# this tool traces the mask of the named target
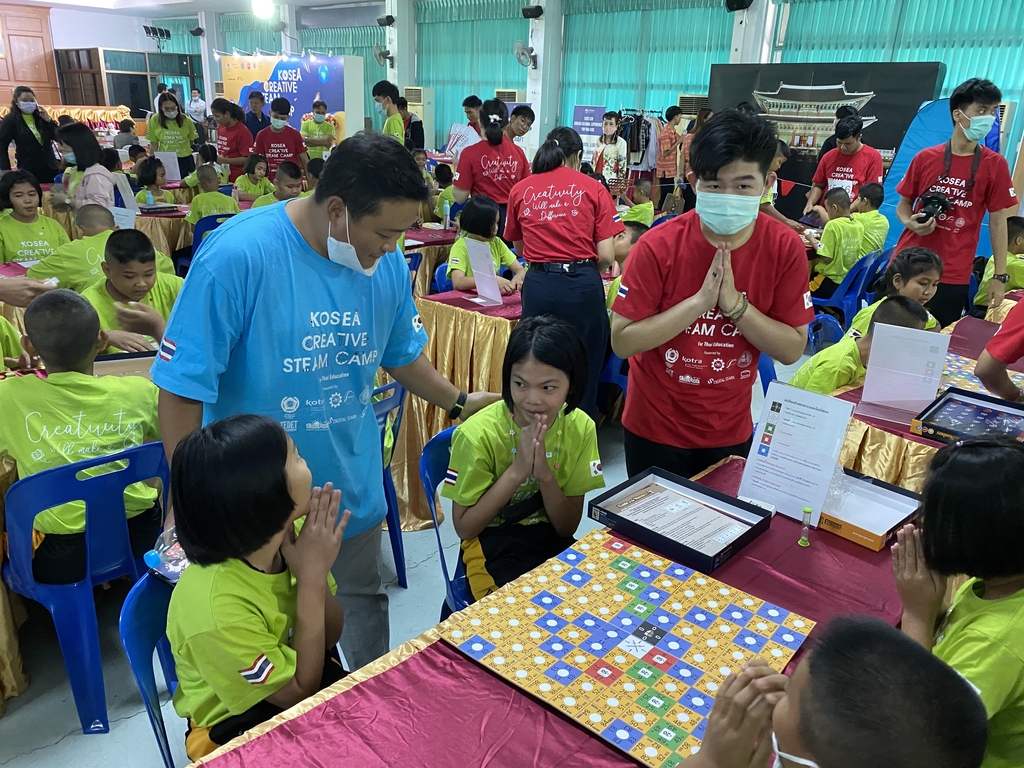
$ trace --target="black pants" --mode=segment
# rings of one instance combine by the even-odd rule
[[[179,172],[183,181],[187,176],[196,170],[195,160],[193,155],[189,155],[187,156],[178,158]]]
[[[624,444],[627,472],[631,477],[651,467],[658,467],[684,478],[690,478],[725,458],[734,455],[747,457],[752,443],[752,436],[743,443],[719,448],[685,449],[657,443],[638,436],[624,429]]]
[[[937,320],[940,328],[947,326],[960,319],[963,314],[969,307],[968,301],[969,285],[952,285],[939,283],[935,293],[926,307]]]
[[[588,361],[586,388],[580,408],[593,418],[597,414],[596,399],[598,382],[610,333],[602,281],[597,268],[582,266],[575,273],[545,272],[529,269],[522,290],[522,319],[547,314],[564,320],[575,327],[585,345]]]
[[[682,187],[682,194],[684,201],[684,212],[686,212],[694,209],[696,204],[696,195],[691,185],[688,183]]]
[[[818,288],[813,291],[813,296],[822,299],[828,299],[832,297],[839,285],[827,277],[824,277]]]
[[[86,577],[86,547],[85,532],[69,534],[47,534],[33,556],[33,575],[37,582],[48,584],[68,584],[77,582]],[[139,557],[152,548],[162,525],[163,517],[159,501],[152,508],[127,520],[132,554]]]
[[[675,184],[675,177],[672,176],[658,178],[658,185],[661,192],[658,205],[658,210],[663,210],[667,199],[674,194]]]

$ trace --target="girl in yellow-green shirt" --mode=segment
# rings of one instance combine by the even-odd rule
[[[244,172],[235,182],[234,186],[237,191],[239,202],[248,201],[252,202],[268,194],[272,194],[275,189],[273,184],[267,177],[269,165],[265,156],[257,153],[250,154],[244,167]]]
[[[882,300],[891,296],[900,295],[909,297],[923,306],[933,297],[943,273],[943,262],[935,252],[923,247],[912,247],[902,250],[888,266],[874,291],[874,302],[857,313],[851,322],[850,334],[866,335],[873,315]],[[929,313],[925,330],[938,330],[937,320]]]
[[[526,273],[525,268],[517,261],[516,257],[503,241],[497,237],[500,218],[500,210],[497,203],[485,195],[473,195],[465,205],[460,220],[462,235],[453,245],[450,252],[446,274],[451,279],[455,290],[470,291],[477,289],[468,253],[467,240],[474,240],[488,245],[491,255],[499,288],[503,295],[510,295],[521,289]],[[507,268],[513,272],[512,279],[503,278],[502,273]]]
[[[181,112],[176,97],[168,90],[158,99],[158,112],[152,115],[149,121],[147,132],[152,152],[174,152],[178,158],[180,177],[184,178],[195,170],[195,161],[193,155],[192,144],[198,140],[198,136],[195,123]]]
[[[152,194],[154,204],[174,204],[173,194],[168,190],[162,189],[166,183],[166,173],[165,168],[161,160],[155,157],[148,157],[136,164],[136,172],[138,184],[144,188],[136,194],[136,201],[143,205],[148,203],[148,193]]]
[[[312,119],[303,121],[299,129],[307,148],[307,153],[310,159],[323,158],[325,152],[331,148],[335,140],[335,124],[327,120],[327,106],[324,101],[317,99],[312,103]]]
[[[64,228],[55,220],[38,213],[42,193],[38,182],[28,171],[14,170],[4,175],[0,181],[0,207],[9,210],[9,214],[0,218],[0,263],[19,261],[37,261],[49,255],[70,240]]]

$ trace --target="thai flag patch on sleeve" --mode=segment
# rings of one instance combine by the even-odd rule
[[[625,298],[628,292],[628,287],[620,283],[617,292],[617,298]]]
[[[176,349],[176,344],[168,338],[164,337],[159,348],[159,358],[165,361],[170,361],[175,353]]]
[[[275,666],[265,654],[260,654],[249,668],[238,671],[240,675],[251,685],[259,685],[265,683]]]
[[[453,486],[456,485],[457,480],[458,476],[458,472],[454,468],[449,467],[446,473],[444,484]]]
[[[620,223],[622,222],[622,218],[620,214],[616,213],[613,217],[613,222]]]

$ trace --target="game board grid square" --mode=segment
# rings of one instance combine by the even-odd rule
[[[593,579],[592,575],[586,571],[578,568],[573,568],[561,576],[561,580],[572,587],[580,587],[584,586]]]
[[[628,751],[632,746],[644,736],[643,732],[616,718],[605,730],[601,732],[601,736],[624,751]]]
[[[624,609],[608,621],[610,628],[623,630],[628,634],[632,633],[637,628],[645,621],[633,613]]]
[[[577,696],[574,691],[564,690],[561,696],[552,696],[546,700],[555,707],[569,716],[582,722],[589,727],[592,727],[587,717],[593,708],[592,702],[586,698]]]
[[[713,707],[714,699],[710,696],[701,691],[691,688],[677,701],[680,705],[689,710],[706,718]]]
[[[656,606],[638,598],[633,600],[630,604],[626,606],[625,610],[644,620],[645,620],[656,611]]]
[[[676,703],[676,699],[666,696],[653,688],[649,688],[636,699],[636,703],[645,709],[656,714],[662,718]]]
[[[615,585],[615,589],[628,594],[634,599],[649,586],[644,582],[631,576],[627,576]]]
[[[787,627],[780,627],[770,638],[771,641],[790,649],[794,651],[798,649],[806,639],[805,636]]]
[[[679,617],[666,611],[663,607],[657,607],[655,611],[646,619],[653,625],[658,627],[666,632],[670,631],[680,621]]]
[[[677,657],[681,656],[684,653],[692,646],[691,642],[671,633],[666,633],[662,640],[657,643],[655,647]]]
[[[570,624],[560,630],[555,635],[574,645],[578,645],[588,639],[593,633],[575,624]]]
[[[676,725],[690,732],[703,720],[703,716],[689,709],[678,702],[673,705],[665,716],[665,718],[668,722]]]
[[[596,657],[601,657],[607,654],[618,642],[614,638],[609,638],[605,635],[592,634],[590,638],[585,641],[578,646],[579,649]]]
[[[552,612],[549,612],[542,615],[533,622],[535,626],[550,633],[556,633],[566,626],[569,622],[564,618]]]
[[[648,620],[644,622],[631,633],[638,638],[655,645],[667,634],[667,630],[660,627]]]
[[[649,690],[654,690],[667,697],[675,701],[687,691],[689,686],[674,678],[666,674],[650,686]]]
[[[709,597],[707,593],[704,599],[700,601],[700,606],[717,615],[722,611],[727,603],[721,600],[718,595],[713,592],[711,592]]]
[[[709,658],[719,655],[721,653],[721,649],[727,645],[729,641],[729,637],[715,634],[712,630],[706,632],[701,640],[694,644],[693,652],[700,653]]]
[[[697,626],[681,621],[675,628],[675,633],[683,639],[692,644],[696,644],[702,640],[706,634],[704,630]]]
[[[743,629],[734,636],[733,641],[739,647],[758,652],[763,648],[768,641],[767,638],[748,629]]]
[[[544,675],[558,683],[564,685],[569,682],[573,681],[581,675],[583,671],[564,661],[560,660],[544,671]]]
[[[662,572],[663,574],[672,578],[680,582],[684,582],[692,576],[695,572],[694,570],[678,563],[672,562]]]
[[[530,602],[542,609],[546,611],[551,611],[561,605],[564,601],[561,597],[556,596],[547,590],[543,590],[530,598]]]
[[[680,763],[671,766],[667,760],[660,768],[675,768],[680,764],[685,762],[685,758],[690,757],[698,753],[700,749],[701,739],[697,739],[691,733],[677,751],[677,753],[674,757],[681,757]]]
[[[670,754],[661,764],[660,768],[676,768],[681,765],[684,759],[680,754]]]
[[[649,586],[660,574],[652,567],[644,565],[637,565],[630,574],[630,576],[635,579],[642,581]]]
[[[766,621],[763,617],[755,615],[751,620],[746,623],[746,628],[751,631],[766,636],[770,636],[777,629],[779,625],[773,622]]]
[[[708,720],[705,716],[691,732],[691,736],[698,739],[703,740],[706,731]]]
[[[814,626],[814,622],[801,617],[796,614],[790,613],[782,623],[785,626],[807,636],[811,631]]]
[[[627,575],[631,575],[634,570],[640,567],[639,563],[636,562],[629,558],[622,555],[620,555],[610,563],[610,567],[614,570]]]
[[[629,550],[629,545],[621,540],[612,537],[605,541],[600,545],[611,552],[623,555]]]
[[[604,660],[599,660],[585,670],[584,673],[603,685],[608,686],[623,675],[623,671]]]
[[[667,674],[689,686],[695,685],[703,676],[703,671],[684,661],[680,660],[667,671]]]
[[[591,654],[575,648],[575,650],[562,656],[563,660],[582,670],[591,666],[600,659]]]
[[[780,624],[790,615],[790,612],[778,606],[765,602],[756,612],[757,615],[765,618],[770,621]]]
[[[641,694],[646,690],[646,686],[638,684],[637,682],[626,676],[621,676],[609,685],[605,686],[597,686],[602,689],[599,693],[598,699],[605,698],[614,698],[619,702],[613,706],[621,706],[632,705]]]
[[[684,614],[683,619],[693,625],[698,627],[703,630],[707,630],[718,617],[712,612],[693,606]]]
[[[620,651],[630,657],[630,664],[637,659],[642,659],[654,648],[653,644],[646,641],[631,634],[625,637],[615,646],[615,650]]]
[[[647,663],[663,672],[666,672],[677,663],[678,659],[660,650],[652,647],[641,659]]]
[[[586,556],[580,551],[574,548],[570,547],[555,557],[560,560],[572,566],[577,566],[585,560]]]
[[[677,725],[673,724],[662,718],[646,733],[647,737],[655,741],[667,749],[673,752],[678,748],[689,734],[687,731]]]
[[[495,650],[496,646],[478,634],[466,640],[457,647],[465,653],[475,659],[480,660],[490,653]]]
[[[702,643],[693,645],[690,650],[683,654],[680,660],[695,666],[700,665],[702,669],[711,658],[715,658],[720,655],[716,649],[707,649]]]
[[[545,652],[556,657],[561,658],[575,651],[575,646],[557,635],[549,636],[543,643],[541,643],[538,647]]]
[[[570,623],[592,634],[597,633],[603,633],[607,628],[607,622],[590,612],[583,612],[572,619]]]
[[[666,758],[672,753],[661,745],[645,735],[628,752],[642,762],[651,766],[661,766],[665,758]]]
[[[794,655],[794,651],[771,641],[768,641],[763,648],[759,650],[757,655],[761,658],[765,659],[773,668],[784,669],[790,658]]]
[[[639,658],[633,665],[626,670],[626,675],[648,686],[665,674],[662,670],[652,666]]]
[[[737,605],[734,603],[729,603],[719,614],[721,618],[739,625],[745,625],[753,618],[754,614],[750,609]]]

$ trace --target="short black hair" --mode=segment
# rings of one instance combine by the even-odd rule
[[[1018,216],[1011,216],[1007,218],[1007,232],[1008,242],[1011,242],[1019,237],[1024,236],[1024,217]]]
[[[514,412],[510,381],[513,367],[519,364],[532,355],[538,362],[558,369],[565,373],[569,380],[569,391],[567,396],[565,413],[569,413],[579,406],[587,387],[588,372],[586,348],[575,328],[567,322],[549,315],[539,315],[520,321],[510,335],[503,363],[502,374],[502,396],[510,412]]]
[[[651,228],[647,225],[637,221],[624,221],[623,224],[630,237],[631,244],[635,244],[640,237]]]
[[[427,156],[426,150],[422,148],[416,148],[411,151],[411,153],[414,158],[420,155]]]
[[[841,209],[849,209],[851,202],[848,192],[842,187],[833,187],[824,195],[823,202],[827,205],[836,205]]]
[[[206,163],[216,163],[218,155],[217,149],[214,144],[204,143],[198,147],[198,153],[201,159]]]
[[[886,297],[895,296],[899,293],[894,284],[894,277],[899,274],[904,283],[922,274],[936,270],[941,278],[944,267],[942,260],[935,252],[927,248],[919,246],[913,246],[901,250],[887,267],[882,277],[874,289],[874,300],[878,301]]]
[[[104,206],[96,204],[86,204],[78,209],[75,216],[75,222],[80,227],[97,227],[101,226],[113,229],[116,223],[112,213],[109,209]]]
[[[587,161],[582,161],[580,167],[580,172],[585,175],[589,175],[593,174],[594,170],[593,165]]]
[[[988,106],[1002,102],[1002,94],[999,88],[990,80],[977,78],[971,78],[955,88],[949,99],[949,106],[951,113],[956,110],[963,110],[970,105],[975,103]]]
[[[450,185],[453,181],[453,172],[451,166],[444,163],[440,163],[435,167],[434,174],[435,178],[439,184]]]
[[[130,145],[127,149],[129,158],[133,160],[140,155],[148,154],[146,148],[139,145]]]
[[[603,174],[592,171],[586,175],[598,182],[610,193],[610,186],[607,180]]]
[[[270,109],[272,113],[287,115],[291,115],[291,103],[286,97],[275,97],[270,104]]]
[[[156,90],[158,94],[165,92],[168,88],[168,86],[164,83],[158,83],[156,87]]]
[[[302,170],[298,165],[290,161],[284,161],[279,164],[275,173],[275,179],[279,176],[294,180],[302,179]]]
[[[780,139],[778,139],[777,154],[781,154],[785,158],[788,160],[791,156],[792,152],[790,148],[786,142]]]
[[[879,209],[884,202],[884,189],[882,185],[877,183],[868,183],[859,187],[857,197],[864,199],[875,209]]]
[[[510,115],[510,119],[514,117],[523,117],[527,119],[532,123],[535,122],[536,117],[533,109],[529,106],[524,104],[520,104],[513,109]]]
[[[846,117],[859,115],[859,111],[857,108],[850,105],[843,105],[838,107],[835,113],[836,120],[841,120]]]
[[[339,143],[329,156],[314,196],[317,203],[324,203],[331,197],[341,197],[354,220],[378,212],[383,201],[426,201],[429,197],[429,190],[422,174],[408,150],[392,138],[369,131],[361,131]]]
[[[245,112],[241,106],[222,97],[217,97],[210,104],[210,111],[213,113],[219,112],[228,115],[237,121],[241,122],[245,122]]]
[[[321,158],[312,158],[307,164],[306,171],[309,176],[317,179],[321,176],[325,163],[325,161]]]
[[[247,174],[251,174],[255,173],[256,166],[260,163],[267,164],[269,172],[269,164],[266,157],[264,155],[257,153],[251,153],[247,158],[246,162],[242,171]]]
[[[580,136],[574,129],[564,126],[560,126],[553,129],[547,136],[544,143],[540,146],[532,162],[532,173],[536,174],[553,170],[563,165],[566,160],[575,156],[583,151],[583,145]]]
[[[372,97],[384,97],[388,98],[397,105],[397,100],[400,95],[399,91],[396,85],[388,80],[383,80],[376,83],[373,87],[371,93]]]
[[[740,160],[756,163],[762,175],[767,176],[778,147],[778,139],[773,126],[762,117],[752,112],[746,112],[736,109],[715,113],[694,136],[690,152],[690,165],[697,178],[703,180],[716,180],[721,167]]]
[[[673,105],[666,109],[665,114],[665,122],[670,122],[676,117],[684,113],[679,106]]]
[[[26,170],[16,169],[6,172],[0,179],[0,209],[9,209],[13,207],[10,201],[10,194],[14,186],[18,184],[25,183],[32,185],[36,192],[39,199],[39,205],[42,205],[42,193],[40,184],[34,175]]]
[[[135,229],[122,229],[111,232],[105,247],[105,260],[109,262],[116,262],[123,265],[135,261],[145,264],[155,261],[155,250],[151,241],[145,233]]]
[[[189,434],[179,442],[173,454],[171,470],[177,536],[190,562],[202,567],[245,557],[261,548],[275,535],[282,531],[296,507],[288,489],[286,469],[289,448],[286,434],[278,422],[263,415],[243,414],[213,422]]]
[[[400,110],[404,110],[408,109],[408,102],[406,98],[401,96],[395,100],[396,107]]]
[[[247,101],[255,98],[265,103],[265,96],[261,91],[257,90],[251,90],[247,96]]]
[[[75,165],[77,169],[84,170],[101,163],[102,154],[100,144],[91,129],[83,123],[73,122],[59,129],[57,133],[57,140],[71,147],[75,155]]]
[[[498,204],[491,198],[485,195],[473,195],[467,202],[462,210],[460,220],[460,229],[466,233],[489,239],[493,236],[494,227],[500,216],[500,210]]]
[[[118,124],[119,131],[123,133],[134,133],[135,125],[133,121],[129,119],[124,119],[126,120],[121,120]]]
[[[135,167],[137,182],[139,186],[148,187],[157,184],[157,170],[164,167],[162,160],[156,157],[147,157],[137,163]]]
[[[111,147],[101,149],[101,165],[112,172],[116,170],[120,160],[119,152]]]
[[[835,618],[819,632],[817,644],[808,656],[808,682],[799,701],[799,737],[820,768],[876,768],[880,766],[899,766],[903,768],[978,768],[984,757],[989,726],[984,706],[968,680],[908,636],[879,619],[864,616]]]
[[[38,295],[27,307],[24,314],[25,334],[48,367],[76,370],[86,363],[95,349],[100,328],[99,317],[94,307],[77,293],[68,289],[57,289]]]
[[[69,115],[64,114],[57,117],[57,123],[59,127],[64,127],[70,125],[75,124],[77,121]]]
[[[944,447],[936,453],[931,462],[922,493],[921,518],[924,553],[928,566],[942,574],[951,575],[964,573],[982,579],[1017,576],[1024,574],[1024,489],[1024,444],[1008,437],[985,437],[965,440]]]
[[[748,101],[742,101],[737,104],[735,110],[743,113],[752,114],[756,114],[757,112],[756,108]]]
[[[928,322],[928,311],[915,300],[903,295],[895,295],[883,299],[872,315],[868,331],[869,336],[873,332],[877,324],[882,324],[910,328],[919,325],[922,329]]]
[[[861,117],[856,115],[842,118],[837,124],[835,132],[836,138],[840,140],[844,140],[852,137],[856,137],[861,134],[863,127],[863,121]]]
[[[647,196],[650,197],[653,191],[653,185],[651,180],[646,178],[639,178],[634,183],[634,189],[640,191]]]
[[[219,186],[220,179],[215,169],[210,165],[201,165],[196,171],[197,180],[201,186],[209,183],[215,183]]]
[[[326,111],[327,107],[326,102],[321,99],[315,99],[312,103],[311,110],[314,110],[320,107],[324,108]]]
[[[470,95],[463,100],[462,105],[465,109],[466,107],[473,108],[480,108],[483,103],[479,97],[475,95]]]

